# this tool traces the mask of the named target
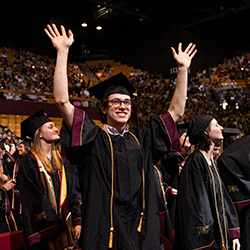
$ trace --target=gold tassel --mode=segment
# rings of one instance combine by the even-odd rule
[[[226,250],[226,248],[223,242],[222,244],[222,250]]]
[[[113,233],[114,229],[112,226],[110,229],[109,243],[109,248],[112,248],[113,246]]]
[[[137,230],[139,232],[141,232],[142,226],[143,213],[142,211],[139,224]]]

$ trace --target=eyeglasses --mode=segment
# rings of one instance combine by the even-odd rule
[[[124,103],[125,107],[129,108],[130,107],[132,106],[132,101],[128,99],[124,101],[122,101],[119,99],[112,99],[114,100],[110,100],[107,102],[111,102],[113,106],[113,107],[117,108],[121,106],[122,103]]]

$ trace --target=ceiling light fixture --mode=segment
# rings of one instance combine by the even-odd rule
[[[102,27],[101,26],[97,26],[96,29],[98,30],[102,30]]]
[[[85,22],[80,25],[83,27],[87,27],[87,23]]]

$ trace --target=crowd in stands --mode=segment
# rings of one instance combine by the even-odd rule
[[[198,114],[210,114],[214,116],[222,126],[238,128],[245,134],[250,134],[250,112],[248,109],[250,103],[250,99],[243,94],[242,89],[237,87],[237,80],[250,80],[250,58],[248,54],[242,54],[229,60],[225,58],[222,64],[198,71],[195,75],[189,77],[188,96],[185,113],[183,117],[183,122],[189,122],[192,117],[196,106],[199,105]],[[5,99],[22,100],[48,101],[45,96],[39,96],[38,93],[47,94],[52,94],[52,86],[55,60],[44,54],[40,55],[28,50],[19,49],[15,49],[11,47],[4,47],[0,56],[0,85],[1,89],[30,92],[30,94],[20,94],[9,92],[1,93]],[[145,71],[130,72],[130,79],[139,94],[136,99],[134,107],[137,112],[137,124],[141,125],[147,122],[152,114],[159,114],[167,110],[175,88],[176,79],[173,76],[170,80],[164,79],[161,73],[151,74]],[[71,101],[75,106],[96,107],[97,101],[81,100],[79,98],[88,98],[95,97],[87,90],[91,83],[88,82],[76,63],[69,63],[68,68],[70,96],[77,99]],[[93,64],[90,67],[91,72],[98,77],[104,77],[108,78],[114,75],[114,67],[108,63],[105,66],[102,62],[97,66]]]
[[[99,80],[102,77],[106,78],[110,78],[110,77],[114,76],[114,68],[109,64],[111,63],[108,63],[104,66],[101,62],[98,67],[94,64],[93,63],[90,67],[91,72],[95,75],[96,75]]]
[[[185,113],[183,116],[183,122],[190,122],[190,120],[193,116],[194,111],[197,105],[199,106],[198,113],[197,115],[206,114],[211,114],[217,119],[222,126],[227,127],[238,128],[245,134],[250,134],[250,113],[249,109],[250,99],[243,94],[242,89],[237,87],[237,80],[240,79],[247,80],[249,76],[249,58],[246,54],[245,56],[238,56],[232,59],[230,65],[226,59],[222,65],[211,67],[207,70],[203,70],[198,72],[189,79],[188,96]],[[143,124],[147,122],[152,114],[159,114],[167,110],[175,87],[176,78],[173,78],[168,81],[162,78],[160,74],[148,74],[147,71],[132,75],[131,80],[141,95],[138,98],[138,104],[137,108],[139,124]]]
[[[55,64],[55,60],[44,54],[40,55],[28,50],[19,49],[15,49],[11,47],[4,47],[0,56],[0,85],[1,89],[17,91],[23,90],[21,91],[32,92],[28,95],[20,94],[16,94],[9,92],[4,94],[4,98],[8,99],[19,100],[23,99],[30,100],[42,101],[46,101],[46,97],[45,99],[44,96],[38,96],[39,93],[46,94],[52,94],[52,88],[53,76]],[[86,81],[85,77],[80,70],[77,64],[73,63],[69,63],[68,66],[69,84],[70,88],[75,88],[80,89],[86,85]]]

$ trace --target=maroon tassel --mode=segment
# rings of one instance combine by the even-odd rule
[[[140,235],[143,236],[145,236],[145,216],[142,217],[142,222]]]

